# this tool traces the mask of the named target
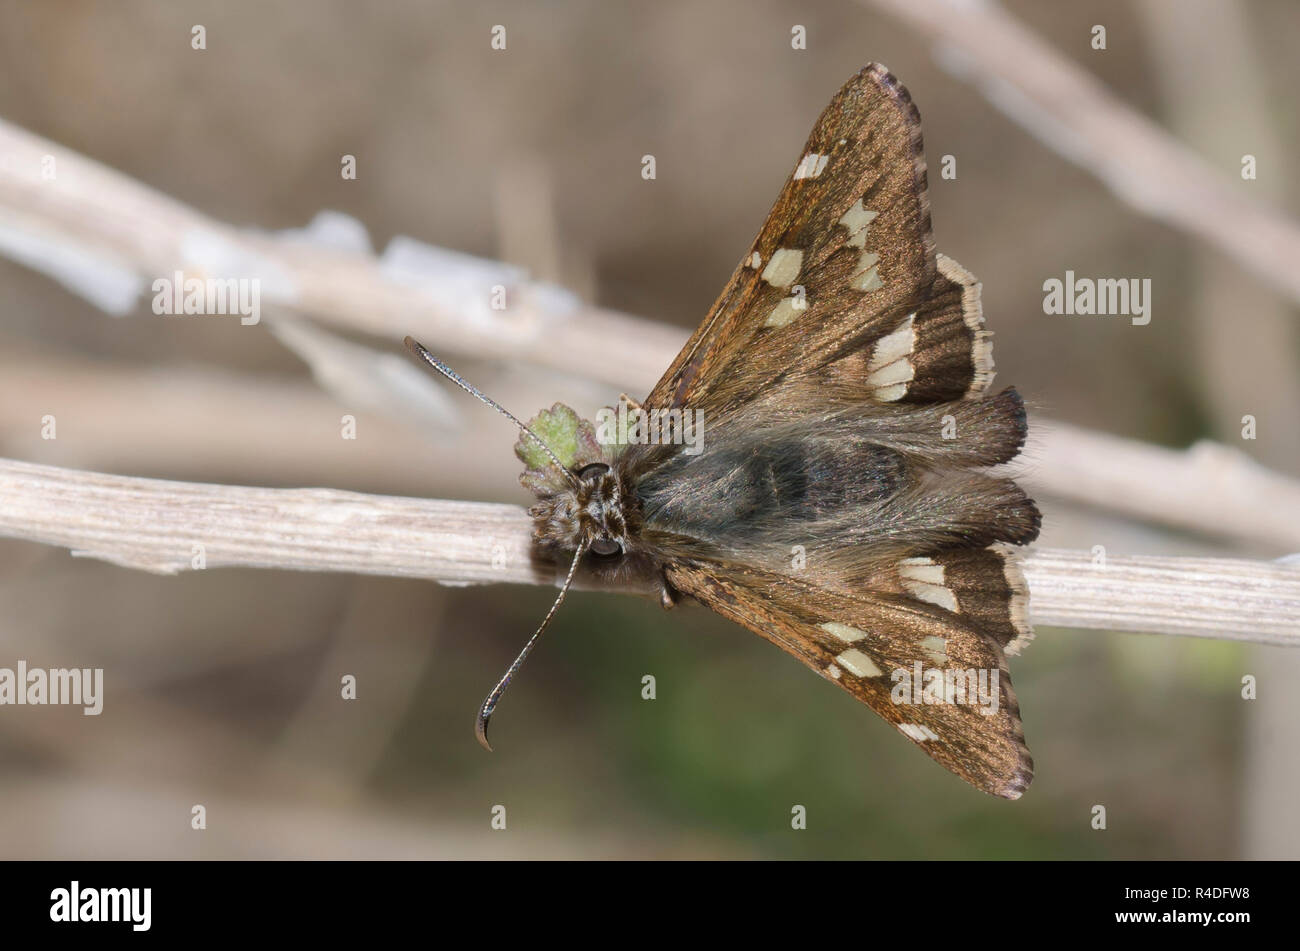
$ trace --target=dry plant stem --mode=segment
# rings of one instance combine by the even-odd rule
[[[514,305],[488,323],[466,318],[481,301],[464,301],[463,307],[431,299],[423,289],[398,281],[371,255],[322,247],[230,227],[78,154],[0,121],[0,252],[23,258],[3,241],[21,241],[103,261],[137,275],[142,286],[179,268],[197,276],[260,276],[267,310],[282,309],[396,341],[409,333],[447,354],[532,363],[571,371],[578,366],[593,379],[646,393],[686,339],[683,330],[589,306],[560,314],[530,303],[529,287],[515,288]],[[1258,467],[1240,452],[1177,453],[1036,420],[1034,457],[1042,461],[1028,480],[1037,492],[1114,509],[1167,525],[1261,542],[1289,552],[1300,550],[1300,483]],[[1035,44],[1034,67],[1015,67],[1017,78],[1026,81],[1055,54],[1003,15],[990,12],[978,27],[1003,43]],[[1232,197],[1233,206],[1216,212],[1224,236],[1257,213]],[[1232,487],[1230,505],[1210,504],[1212,484]],[[947,5],[919,1],[911,18],[926,25],[928,12]],[[1275,247],[1297,247],[1300,238],[1288,222]],[[1175,206],[1204,210],[1195,190],[1180,194]],[[41,176],[43,155],[55,156],[58,175],[50,180]],[[938,36],[956,42],[947,27],[930,24]],[[618,359],[609,359],[609,341],[618,341]],[[1286,267],[1281,273],[1300,281],[1300,269]],[[1154,481],[1149,473],[1159,470],[1171,476]],[[1052,463],[1067,458],[1087,468]],[[1215,483],[1204,481],[1208,461]],[[1086,440],[1088,453],[1076,451]]]
[[[1144,520],[1223,536],[1252,539],[1289,553],[1300,551],[1300,482],[1259,465],[1243,452],[1217,442],[1201,441],[1185,450],[1169,449],[1091,431],[1060,422],[1033,419],[1021,482],[1033,493],[1042,492]]]
[[[454,300],[386,271],[375,255],[332,248],[234,227],[211,218],[106,166],[0,120],[0,242],[0,252],[32,264],[5,242],[21,239],[23,246],[60,250],[43,254],[96,262],[99,268],[137,276],[141,293],[152,297],[151,282],[182,270],[187,277],[259,279],[262,308],[271,313],[277,308],[397,342],[408,334],[438,347],[441,355],[525,361],[568,372],[580,365],[592,379],[648,391],[688,336],[682,330],[599,308],[560,302],[529,281],[519,281],[506,289],[508,308],[487,319],[467,319],[465,314],[481,312],[488,291],[472,300]],[[54,158],[55,178],[43,177],[46,156]],[[609,359],[609,341],[621,341],[618,360]]]
[[[74,554],[159,573],[205,568],[234,566],[362,573],[423,578],[454,585],[501,582],[554,584],[556,566],[535,561],[530,554],[531,521],[518,506],[368,495],[327,489],[274,489],[175,482],[108,475],[0,459],[0,535],[70,548]],[[1110,556],[1099,566],[1090,553],[1051,549],[1030,552],[1025,563],[1034,623],[1300,645],[1300,566],[1219,559]]]
[[[1300,300],[1300,228],[1288,217],[1238,195],[1231,186],[1240,168],[1215,169],[1167,132],[1114,96],[1092,75],[1066,58],[996,4],[949,0],[863,0],[903,20],[940,45],[957,72],[968,76],[988,100],[1037,139],[1105,183],[1121,200],[1139,212],[1196,235],[1295,302]]]
[[[170,574],[201,567],[255,567],[419,577],[454,585],[504,581],[543,584],[551,581],[553,570],[532,561],[529,544],[532,521],[518,506],[368,495],[330,489],[272,489],[134,478],[5,460],[0,462],[0,534],[70,548],[75,556],[96,558],[155,573]]]

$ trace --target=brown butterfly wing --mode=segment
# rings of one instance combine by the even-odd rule
[[[934,253],[919,116],[906,90],[885,68],[872,64],[846,83],[820,117],[762,230],[713,308],[644,403],[649,408],[684,406],[704,412],[712,423],[703,457],[685,459],[675,446],[633,446],[623,460],[648,502],[646,533],[665,560],[668,583],[775,643],[866,703],[946,767],[992,795],[1018,798],[1033,774],[1005,661],[1029,639],[1026,587],[1015,554],[999,541],[1026,543],[1038,534],[1038,510],[1012,482],[983,475],[982,467],[1007,461],[1018,452],[1027,429],[1022,404],[1013,390],[985,399],[993,374],[990,333],[984,329],[978,281],[952,259]],[[970,704],[895,704],[890,675],[919,661],[925,669],[998,671],[999,712],[987,717]],[[871,475],[880,451],[853,460],[855,438],[896,453],[912,471],[943,476],[937,484],[912,482],[885,506],[836,509],[842,498],[871,498],[873,493],[842,491],[888,483]],[[829,419],[854,420],[843,440],[759,446],[733,469],[727,467],[726,447],[785,421],[823,436]],[[789,571],[774,556],[795,540],[808,547],[809,568]],[[742,526],[758,513],[771,522],[756,553]],[[782,513],[823,512],[818,528]]]
[[[1001,644],[981,627],[938,606],[889,595],[844,596],[790,577],[734,566],[673,564],[667,570],[670,583],[709,605],[713,610],[763,636],[873,709],[939,763],[977,788],[1001,798],[1018,799],[1032,780],[1033,762],[1025,743],[1018,706]],[[924,670],[944,670],[970,690],[967,702],[925,703],[924,678],[916,682],[917,663]],[[982,671],[986,692],[982,703],[976,686]]]
[[[713,308],[646,400],[647,407],[690,406],[722,414],[769,392],[816,388],[824,396],[828,384],[844,399],[953,399],[981,394],[992,377],[992,363],[979,309],[978,283],[954,262],[933,251],[919,115],[906,90],[884,67],[872,64],[848,81],[820,116],[797,163],[760,232]]]

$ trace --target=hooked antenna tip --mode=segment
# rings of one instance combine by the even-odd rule
[[[483,748],[489,752],[494,752],[487,736],[487,729],[490,716],[490,712],[486,715],[481,711],[476,720],[475,729],[475,734],[478,741]]]

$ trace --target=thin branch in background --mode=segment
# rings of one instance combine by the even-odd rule
[[[271,320],[276,310],[309,317],[340,328],[398,342],[407,334],[436,344],[442,354],[524,362],[565,371],[582,365],[590,376],[615,386],[648,391],[687,337],[682,330],[585,305],[563,288],[531,280],[518,268],[396,237],[378,258],[369,252],[364,229],[340,215],[325,213],[305,231],[282,235],[239,229],[215,220],[110,168],[0,120],[0,253],[49,274],[108,312],[128,313],[155,280],[175,275],[259,280],[261,304]],[[493,310],[490,304],[495,286],[505,288],[506,310]],[[41,175],[47,155],[54,159],[55,178]],[[621,340],[619,360],[609,360],[608,343]]]
[[[535,560],[531,552],[532,521],[521,507],[506,505],[378,496],[324,489],[272,489],[139,479],[0,460],[0,535],[66,547],[78,555],[157,573],[234,566],[346,572],[424,578],[451,585],[505,582],[553,585],[556,566]],[[1033,620],[1039,624],[1184,635],[1300,646],[1300,567],[1290,564],[1221,559],[1109,556],[1099,566],[1091,553],[1049,549],[1030,552],[1025,562]],[[653,578],[623,590],[651,592]]]
[[[436,342],[441,352],[582,371],[594,379],[635,391],[647,392],[686,339],[683,331],[626,315],[580,305],[556,289],[527,281],[517,269],[396,238],[380,261],[368,253],[368,242],[340,215],[324,215],[309,232],[278,237],[223,225],[108,168],[0,121],[0,153],[11,157],[0,165],[0,252],[64,279],[104,308],[123,307],[123,287],[134,286],[136,295],[156,277],[181,269],[211,276],[263,276],[262,293],[269,308],[384,337],[395,343],[408,333]],[[1028,477],[1036,490],[1062,499],[1111,508],[1171,526],[1249,540],[1291,552],[1300,549],[1300,488],[1295,481],[1257,467],[1241,454],[1199,449],[1180,460],[1168,451],[1036,419],[1037,468]],[[484,311],[492,281],[508,281],[513,302],[506,312]],[[281,334],[320,368],[319,347],[297,332]],[[41,156],[55,155],[59,172],[55,179],[40,178]],[[1202,478],[1207,467],[1231,493],[1224,502]],[[619,340],[619,360],[607,359],[610,340]],[[1150,477],[1154,470],[1178,477],[1162,481]],[[331,360],[342,348],[330,347]]]
[[[1300,302],[1300,227],[1285,214],[1248,200],[1230,187],[1232,170],[1215,169],[1171,135],[1114,96],[1094,77],[1058,52],[995,3],[972,3],[967,0],[861,0],[911,25],[937,45],[938,63],[976,86],[986,99],[1038,140],[1099,179],[1133,209],[1202,239],[1295,302]]]
[[[1263,467],[1239,450],[1212,441],[1201,441],[1186,450],[1173,450],[1095,432],[1056,421],[1034,420],[1026,450],[1026,471],[1019,477],[1030,490],[1176,528],[1191,529],[1223,537],[1249,539],[1289,554],[1300,550],[1300,481]]]

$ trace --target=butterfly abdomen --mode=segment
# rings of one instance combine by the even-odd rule
[[[684,456],[646,477],[637,488],[649,522],[687,533],[762,533],[776,524],[831,518],[846,511],[879,503],[900,490],[906,477],[905,459],[896,451],[858,439],[846,444],[827,440],[790,437],[782,439],[743,440],[732,446],[725,445],[694,459]]]

